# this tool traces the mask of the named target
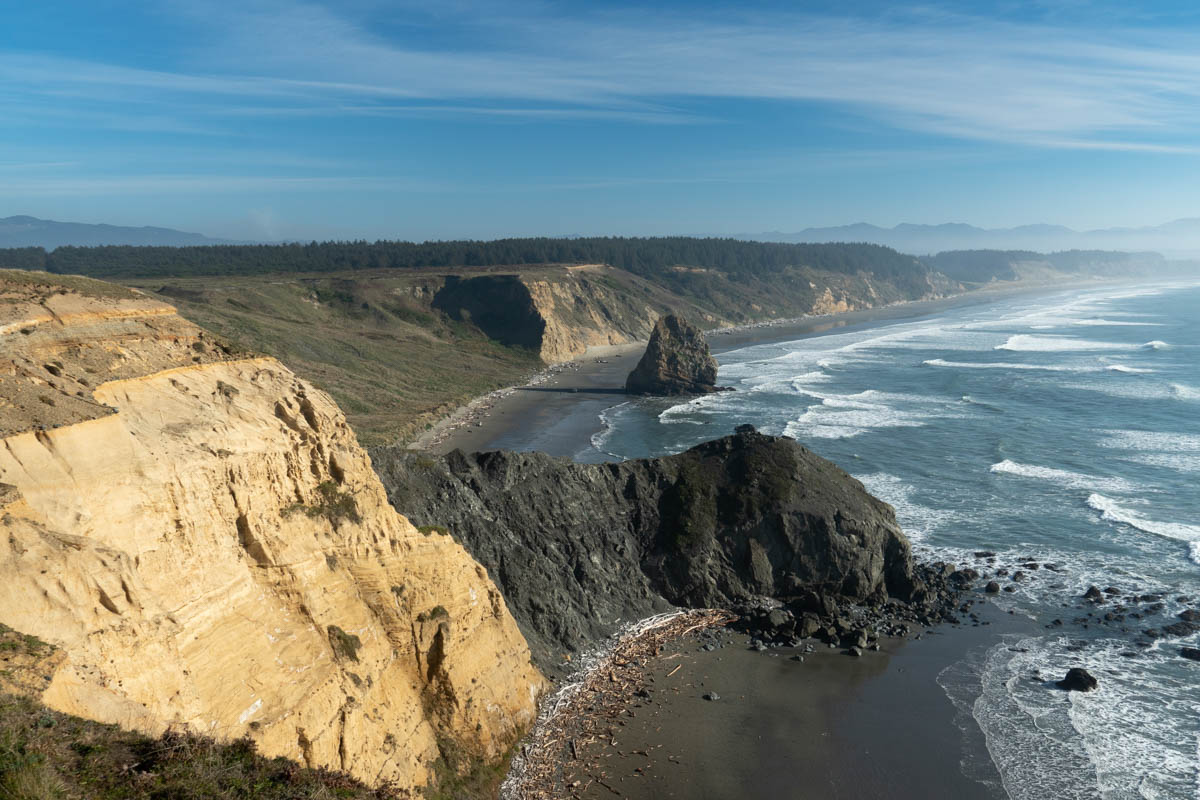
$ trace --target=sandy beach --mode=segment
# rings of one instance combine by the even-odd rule
[[[501,449],[542,452],[572,458],[590,450],[590,437],[601,430],[600,412],[628,399],[623,390],[625,379],[641,357],[645,343],[594,349],[581,359],[549,368],[526,385],[496,391],[455,411],[409,446],[441,455],[457,448],[467,452]],[[1075,282],[1068,285],[1028,285],[987,288],[943,299],[909,302],[873,309],[756,324],[707,332],[710,348],[719,361],[721,353],[757,344],[792,340],[836,330],[848,330],[931,315],[949,308],[985,303],[1014,295],[1048,293],[1097,282]]]
[[[856,658],[813,639],[798,649],[752,650],[745,635],[725,630],[716,648],[712,639],[681,638],[641,665],[643,691],[630,694],[614,716],[609,702],[598,736],[595,718],[586,725],[593,733],[570,745],[562,770],[569,796],[581,798],[692,798],[718,800],[752,797],[788,798],[1006,798],[979,728],[953,704],[937,681],[940,673],[999,643],[1005,633],[1028,633],[1031,622],[999,612],[976,587],[972,594],[979,621],[928,629],[913,639],[883,639],[880,649]],[[445,430],[431,451],[502,449],[537,450],[573,458],[589,451],[590,437],[601,428],[600,411],[625,401],[623,381],[640,357],[643,346],[636,345],[574,363],[541,377],[538,383],[496,394],[468,422]],[[1068,287],[1024,286],[981,291],[946,299],[708,333],[714,355],[751,345],[918,318],[954,307],[989,302],[1016,294],[1053,292]]]
[[[1029,622],[1003,614],[985,601],[975,607],[982,624],[945,625],[922,634],[920,640],[884,639],[881,650],[855,658],[815,641],[813,650],[780,648],[760,653],[748,648],[746,636],[726,630],[722,647],[706,651],[694,637],[676,641],[646,668],[647,697],[638,698],[606,730],[612,733],[579,748],[579,758],[567,766],[567,784],[577,782],[575,797],[598,799],[618,796],[635,800],[672,797],[712,800],[758,797],[786,800],[809,798],[859,799],[1004,798],[979,730],[958,724],[957,711],[936,681],[939,673],[971,651],[993,646],[1004,634],[1027,630]]]

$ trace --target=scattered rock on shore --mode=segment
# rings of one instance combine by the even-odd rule
[[[1098,680],[1085,669],[1077,667],[1074,667],[1069,669],[1065,677],[1055,683],[1058,687],[1067,691],[1080,691],[1087,692],[1092,691],[1098,688]]]

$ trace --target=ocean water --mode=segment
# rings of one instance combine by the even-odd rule
[[[790,435],[848,470],[893,507],[919,556],[990,568],[977,551],[997,552],[996,565],[1028,559],[1060,565],[1063,572],[1039,571],[994,602],[1036,622],[1043,634],[999,641],[946,670],[939,680],[965,722],[982,730],[990,758],[1010,798],[1194,798],[1200,795],[1200,664],[1179,657],[1180,646],[1200,646],[1199,636],[1147,640],[1136,632],[1173,621],[1181,608],[1200,606],[1200,283],[1093,288],[954,309],[926,318],[720,353],[720,382],[738,390],[689,400],[640,399],[604,411],[604,427],[579,460],[621,459],[678,452],[749,421],[765,433]],[[1078,598],[1090,586],[1164,595],[1162,612],[1118,626],[1085,621]],[[1088,694],[1052,691],[1047,682],[1062,675],[1066,665],[1083,665],[1100,678],[1100,691]]]

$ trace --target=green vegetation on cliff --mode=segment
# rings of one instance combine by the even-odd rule
[[[962,250],[944,252],[920,258],[928,267],[956,280],[972,283],[986,283],[992,281],[1014,281],[1029,277],[1045,277],[1046,273],[1055,272],[1067,275],[1090,275],[1107,276],[1144,274],[1149,275],[1161,274],[1169,270],[1166,261],[1160,254],[1073,250],[1046,254],[1019,250]]]
[[[169,733],[161,737],[151,737],[54,711],[26,697],[0,693],[0,799],[9,800],[231,800],[235,798],[261,800],[387,800],[403,796],[387,787],[371,788],[342,773],[310,769],[283,758],[268,759],[258,754],[250,740],[222,742],[191,734]]]
[[[355,270],[508,266],[560,263],[606,263],[643,276],[656,276],[675,266],[706,267],[741,277],[771,273],[798,266],[845,274],[869,272],[881,278],[903,278],[922,275],[925,270],[916,259],[882,246],[866,244],[784,244],[716,238],[672,237],[632,238],[619,237],[540,238],[412,243],[400,241],[314,242],[307,244],[195,246],[191,247],[140,247],[126,246],[62,247],[42,254],[40,264],[34,248],[0,252],[0,264],[5,262],[8,253],[22,260],[21,267],[107,278],[333,272]]]
[[[257,754],[250,739],[222,742],[189,733],[169,732],[160,737],[153,737],[52,710],[35,699],[47,686],[63,654],[52,645],[0,624],[0,800],[211,800],[241,798],[260,800],[387,800],[403,796],[390,786],[370,787],[340,772],[309,769],[284,758],[269,759]]]
[[[457,322],[429,307],[434,288],[407,276],[361,273],[353,276],[214,278],[131,282],[177,307],[183,316],[241,349],[273,356],[333,396],[365,445],[408,438],[461,403],[518,380],[543,366],[536,353],[521,347],[507,347],[491,339],[469,323]]]
[[[656,317],[674,312],[704,328],[891,304],[961,291],[961,286],[940,276],[914,258],[881,246],[858,244],[800,245],[682,237],[651,238],[513,239],[488,242],[335,242],[287,245],[168,247],[64,247],[48,252],[36,249],[0,250],[0,263],[119,281],[159,296],[177,307],[182,315],[222,337],[232,348],[275,356],[334,397],[366,444],[412,439],[429,424],[469,399],[520,381],[543,365],[581,356],[589,346],[645,341]]]

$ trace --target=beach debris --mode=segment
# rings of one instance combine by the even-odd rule
[[[714,692],[709,692],[702,695],[702,699],[712,702],[714,701],[718,701],[722,698],[718,693]]]
[[[616,732],[635,701],[645,699],[646,668],[666,643],[708,628],[723,627],[735,619],[731,613],[722,610],[704,609],[663,613],[623,627],[601,647],[577,659],[579,667],[556,692],[544,699],[536,722],[518,750],[500,790],[501,800],[544,800],[566,796],[568,788],[578,791],[593,783],[620,794],[604,781],[607,775],[601,767],[603,754],[589,752],[588,744],[603,743],[614,749],[617,745]],[[681,664],[669,673],[675,675]]]
[[[1067,691],[1076,691],[1089,692],[1098,688],[1098,680],[1085,669],[1078,667],[1074,667],[1069,669],[1064,678],[1056,682],[1055,686]]]

